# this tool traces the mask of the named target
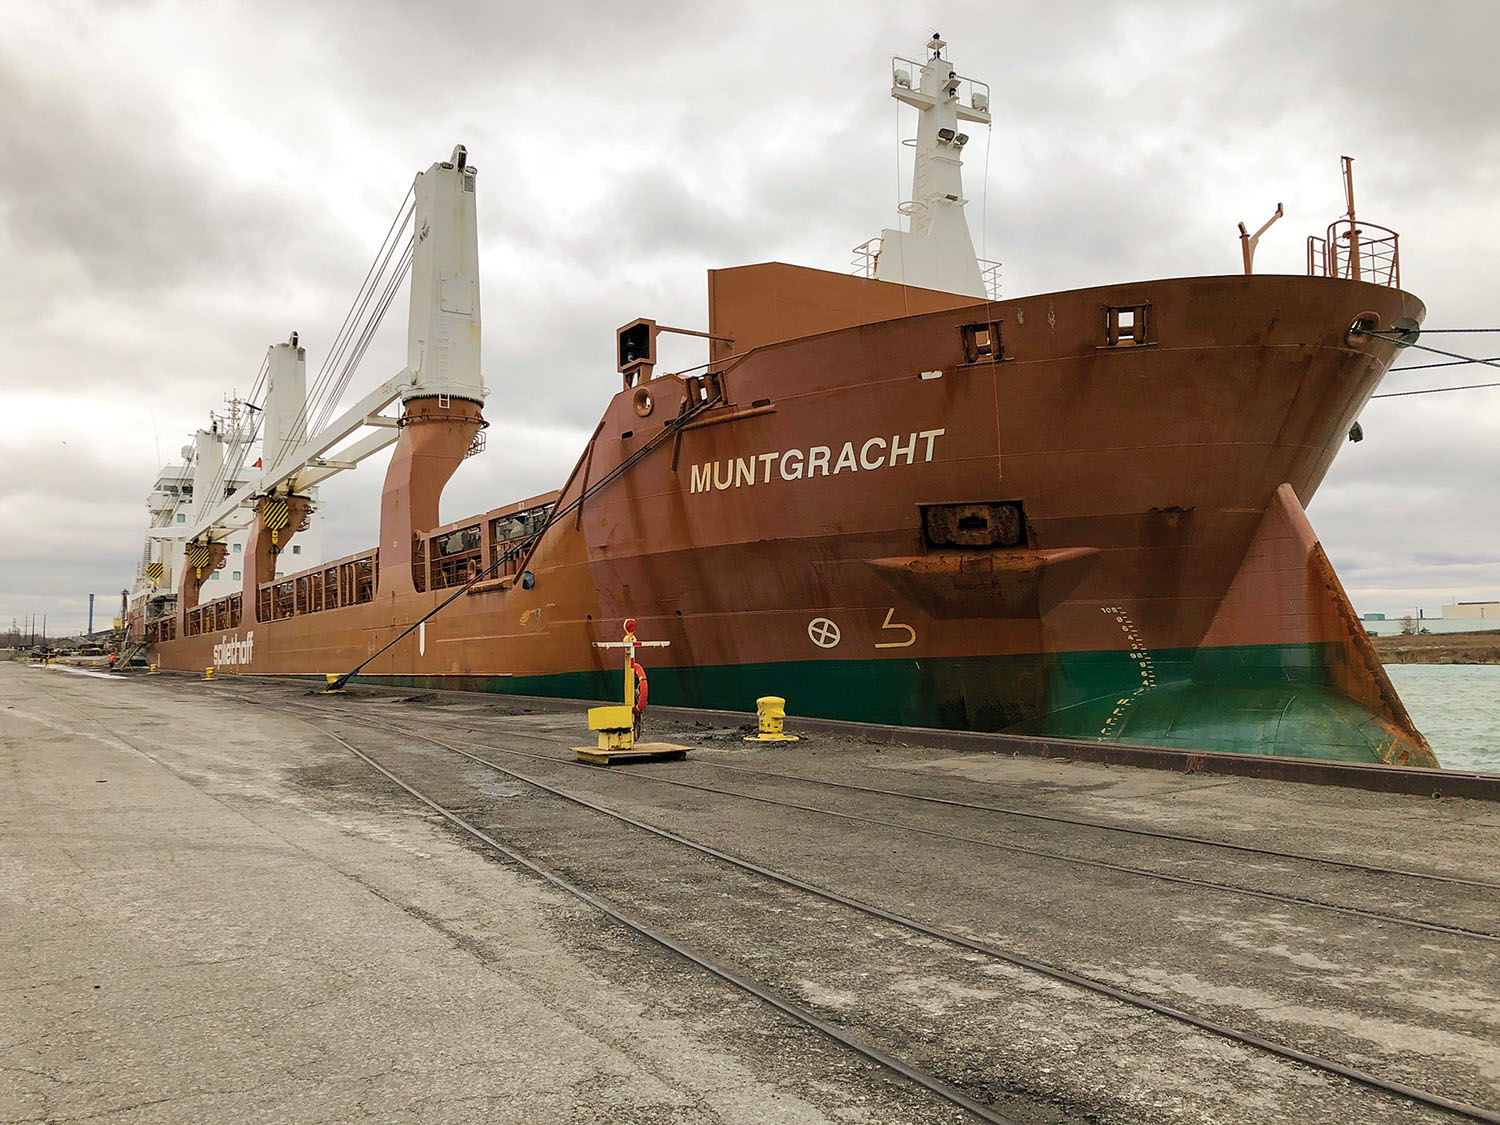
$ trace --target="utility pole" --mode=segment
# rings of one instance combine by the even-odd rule
[[[94,609],[95,595],[92,591],[89,595],[88,623],[86,631],[86,636],[91,636],[93,632]]]

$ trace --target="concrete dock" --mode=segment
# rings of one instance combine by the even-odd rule
[[[807,882],[1475,1108],[1500,1108],[1500,805],[868,743],[831,737],[771,748],[746,746],[738,732],[659,724],[652,732],[695,747],[687,762],[599,770],[572,764],[565,748],[586,733],[583,709],[533,711],[495,699],[371,690],[319,698],[299,684],[161,676],[102,677],[0,663],[0,1121],[295,1121],[960,1122],[969,1115],[628,931],[467,839],[333,741],[334,732],[516,850],[1021,1122],[1408,1122],[1464,1119],[802,895],[540,792],[515,773]],[[505,775],[400,731],[405,728],[465,746],[514,771]],[[1179,837],[1216,840],[1261,852],[1193,845]]]

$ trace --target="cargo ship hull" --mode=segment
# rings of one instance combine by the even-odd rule
[[[377,551],[355,559],[368,571],[360,588],[347,560],[200,607],[183,598],[174,620],[153,626],[152,659],[165,667],[249,674],[340,674],[370,659],[360,675],[378,682],[590,699],[612,698],[622,689],[618,658],[594,643],[618,640],[624,618],[636,618],[640,637],[671,642],[648,662],[653,702],[747,711],[762,694],[784,695],[792,714],[1196,748],[1436,765],[1381,669],[1302,511],[1397,348],[1358,329],[1422,319],[1421,302],[1398,289],[1332,278],[1245,276],[1156,281],[989,302],[771,263],[710,275],[710,331],[721,340],[706,371],[655,378],[617,393],[563,490],[530,507],[555,517],[514,560],[504,560],[520,504],[428,530],[392,518],[422,461],[396,449]],[[384,654],[369,658],[476,577],[481,579]]]

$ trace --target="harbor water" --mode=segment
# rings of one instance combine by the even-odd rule
[[[1385,669],[1419,730],[1423,732],[1443,768],[1500,773],[1500,665],[1388,664]]]

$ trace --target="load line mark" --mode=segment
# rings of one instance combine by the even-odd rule
[[[931,937],[1121,1002],[1160,1014],[1192,1027],[1349,1080],[1366,1087],[1492,1125],[1500,1125],[1500,1113],[1456,1101],[1246,1032],[1073,972],[934,927],[653,826],[543,783],[435,738],[372,719],[337,715],[294,703],[290,707],[333,719],[416,737],[552,795],[787,886]],[[842,1032],[783,998],[692,952],[688,948],[635,922],[597,897],[510,850],[410,786],[322,724],[304,718],[304,722],[340,744],[446,818],[530,870],[647,937],[847,1045],[987,1120],[1007,1121],[954,1088]]]

